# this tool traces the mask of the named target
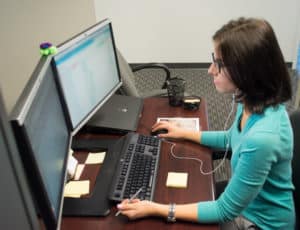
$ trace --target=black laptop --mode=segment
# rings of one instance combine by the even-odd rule
[[[138,126],[139,120],[141,116],[142,112],[143,104],[143,99],[135,97],[122,95],[114,94],[99,110],[88,122],[85,127],[86,130],[99,133],[123,134],[127,133],[131,131],[136,131]]]

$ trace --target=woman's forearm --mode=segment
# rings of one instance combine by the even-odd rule
[[[190,204],[184,204],[176,205],[175,208],[175,215],[176,219],[179,219],[188,221],[197,222],[198,221],[197,216],[197,203],[194,203]],[[152,208],[151,215],[165,217],[163,218],[167,218],[169,210],[169,205],[165,204],[152,203]]]
[[[189,130],[185,130],[183,135],[186,140],[189,140],[197,143],[201,143],[201,130],[200,132],[198,131]]]

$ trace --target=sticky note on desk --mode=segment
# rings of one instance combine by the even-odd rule
[[[85,180],[81,181],[72,181],[68,182],[65,186],[64,195],[64,197],[79,197],[82,195],[90,194],[89,193],[90,181],[88,180]]]
[[[185,188],[187,187],[188,173],[178,172],[169,172],[167,178],[166,186],[169,187],[181,188]]]
[[[74,179],[75,180],[79,180],[85,166],[84,164],[78,164],[76,168]]]
[[[99,164],[103,163],[105,156],[106,152],[100,152],[98,153],[89,153],[87,158],[85,162],[85,164]]]

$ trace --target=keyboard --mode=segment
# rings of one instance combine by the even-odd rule
[[[156,179],[161,148],[161,141],[158,137],[142,135],[137,133],[128,133],[122,142],[122,146],[120,149],[120,156],[115,173],[113,178],[109,195],[110,200],[117,201],[132,197],[141,187],[142,191],[136,197],[142,200],[148,200],[152,201],[154,195]]]

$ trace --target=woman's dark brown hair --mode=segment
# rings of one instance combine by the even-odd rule
[[[243,18],[236,20],[230,21],[214,34],[213,39],[217,46],[217,50],[219,51],[224,64],[233,82],[239,90],[237,97],[237,101],[242,101],[249,110],[254,113],[262,113],[267,106],[275,106],[290,99],[292,93],[289,73],[273,29],[268,22],[264,20],[251,18],[247,19]]]

